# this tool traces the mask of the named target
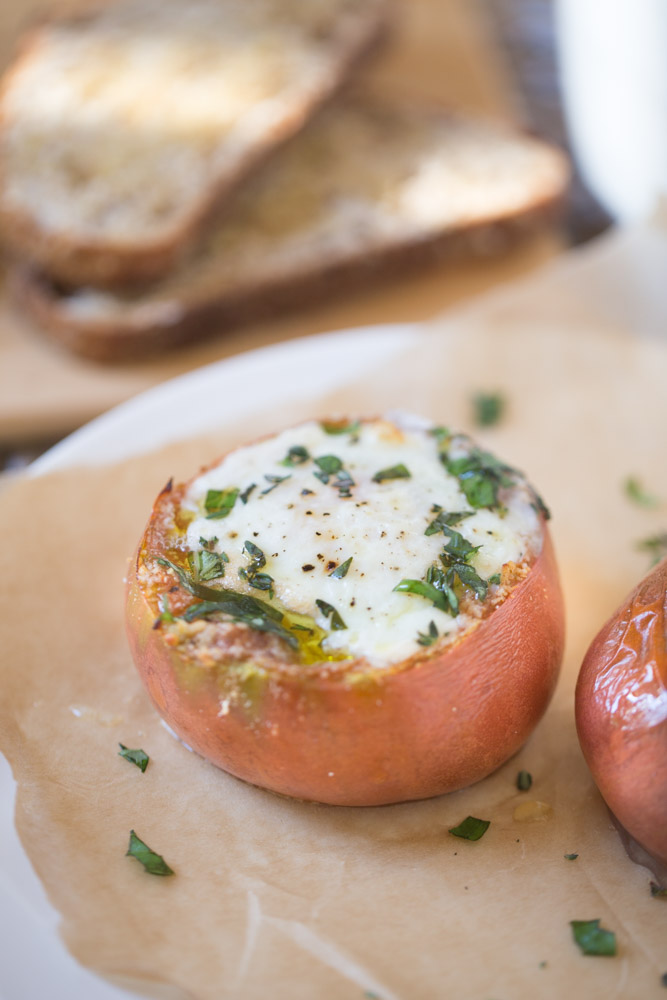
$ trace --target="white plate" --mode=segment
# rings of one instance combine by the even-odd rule
[[[234,421],[241,422],[255,410],[259,398],[264,406],[277,406],[295,397],[316,400],[349,380],[351,372],[359,377],[403,350],[415,333],[414,325],[397,324],[318,335],[243,354],[175,378],[111,410],[65,439],[32,465],[28,474],[38,476],[72,466],[111,463]],[[0,754],[0,937],[5,945],[0,966],[0,1000],[127,1000],[130,995],[85,970],[67,953],[57,933],[58,915],[49,902],[20,844],[13,824],[14,784],[8,764]]]

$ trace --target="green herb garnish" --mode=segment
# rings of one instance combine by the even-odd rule
[[[478,392],[472,398],[472,402],[474,410],[474,417],[476,425],[482,427],[486,427],[494,425],[498,423],[502,417],[505,407],[505,398],[499,393],[492,393]]]
[[[650,881],[650,893],[653,898],[667,898],[667,888],[659,884],[654,881]]]
[[[230,513],[233,508],[239,493],[238,488],[231,488],[223,490],[208,490],[204,504],[208,519],[219,519],[226,518]]]
[[[490,825],[490,821],[479,819],[468,815],[458,826],[449,829],[449,833],[457,837],[471,841],[477,841],[483,836]]]
[[[440,458],[448,472],[457,478],[461,489],[472,507],[477,508],[495,508],[500,506],[498,499],[498,491],[500,487],[512,486],[514,482],[515,470],[501,462],[489,453],[474,448],[466,455],[452,460],[446,452],[441,454]]]
[[[490,576],[486,582],[490,585],[500,585],[501,581],[501,573],[497,573]]]
[[[334,436],[349,433],[352,437],[352,441],[357,441],[361,428],[361,422],[357,420],[352,422],[321,421],[320,425],[326,434]]]
[[[210,581],[214,579],[223,577],[225,572],[225,563],[228,559],[225,554],[219,554],[206,550],[199,552],[190,552],[187,556],[188,564],[195,580],[204,581]]]
[[[136,858],[143,866],[147,873],[160,876],[166,876],[173,875],[174,872],[164,860],[163,857],[152,851],[136,834],[134,830],[130,830],[130,836],[129,845],[126,855]]]
[[[342,460],[334,455],[326,455],[314,459],[315,463],[321,471],[314,474],[326,485],[329,481],[329,477],[339,471],[343,466]]]
[[[637,543],[637,548],[642,551],[646,551],[651,557],[651,565],[655,565],[661,561],[663,557],[667,555],[667,532],[644,539]]]
[[[372,476],[372,481],[379,483],[389,480],[392,480],[404,478],[411,478],[411,474],[405,465],[401,463],[392,467],[380,470]]]
[[[251,541],[244,541],[244,550],[248,555],[250,559],[249,564],[246,568],[239,568],[238,573],[239,577],[247,581],[251,587],[264,591],[268,591],[271,598],[273,597],[273,589],[274,579],[268,574],[259,572],[266,564],[266,559],[262,550]]]
[[[429,628],[427,633],[418,632],[417,643],[425,647],[428,647],[432,645],[437,641],[439,634],[434,621],[430,621]]]
[[[659,498],[646,492],[643,488],[639,480],[635,477],[629,476],[624,480],[624,490],[628,498],[636,504],[648,508],[654,508],[658,506],[660,502]]]
[[[575,860],[579,857],[579,853],[566,853],[568,854],[564,854],[564,859],[571,861]]]
[[[446,527],[454,526],[464,519],[473,516],[474,511],[452,512],[446,513],[437,505],[433,505],[432,512],[437,512],[437,516],[428,526],[424,533],[427,537],[439,532],[443,532]]]
[[[344,578],[347,574],[351,564],[353,557],[349,557],[349,558],[335,568],[329,575],[329,576],[333,578],[338,579]]]
[[[169,598],[168,594],[164,593],[159,596],[158,605],[160,611],[160,615],[154,627],[156,627],[158,623],[171,623],[175,621],[175,617],[172,613],[169,606]]]
[[[149,756],[141,749],[129,749],[121,743],[119,743],[120,748],[121,748],[118,755],[131,762],[137,766],[144,773],[149,762]]]
[[[574,940],[584,955],[603,956],[614,956],[616,952],[616,940],[615,933],[600,927],[600,919],[584,921],[570,921]]]
[[[448,599],[445,593],[440,589],[429,582],[412,579],[402,579],[393,589],[394,592],[404,593],[422,597],[432,602],[433,606],[443,611],[449,611],[449,606]]]
[[[204,550],[210,551],[214,548],[218,541],[218,538],[214,536],[214,537],[210,539],[206,539],[202,536],[199,537],[199,543]]]
[[[260,599],[225,588],[212,588],[198,582],[189,577],[187,572],[165,558],[158,557],[156,561],[174,572],[185,589],[200,601],[188,607],[181,617],[188,622],[218,613],[230,616],[232,620],[246,625],[254,630],[272,633],[283,639],[295,649],[298,645],[297,639],[281,623],[285,617],[281,611]]]
[[[315,602],[317,606],[325,618],[330,618],[332,630],[339,630],[346,629],[347,627],[339,613],[333,606],[319,599],[318,598]]]
[[[527,770],[520,770],[517,775],[516,784],[518,791],[528,791],[532,785],[532,776]]]
[[[261,491],[261,495],[265,495],[271,492],[276,486],[290,478],[291,478],[291,475],[284,476],[280,476],[272,474],[265,474],[264,477],[270,485],[265,489]]]
[[[256,488],[257,484],[251,483],[244,491],[239,494],[239,498],[244,505],[246,505],[252,491]]]
[[[452,435],[450,430],[443,426],[437,426],[430,429],[429,433],[436,439],[440,448],[444,447],[449,441]]]
[[[351,496],[350,487],[356,484],[350,474],[344,469],[341,459],[334,455],[326,455],[315,459],[315,464],[319,467],[319,471],[314,472],[314,475],[325,485],[329,484],[331,477],[335,475],[335,480],[331,485],[337,489],[341,498],[346,498]]]
[[[662,987],[667,987],[667,972],[666,972],[661,975],[660,983],[661,982]]]
[[[309,453],[304,446],[297,445],[289,448],[287,455],[280,463],[282,465],[288,467],[293,467],[304,463],[308,461],[310,457]]]

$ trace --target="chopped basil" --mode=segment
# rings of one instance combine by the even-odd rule
[[[380,470],[372,477],[372,481],[379,483],[387,480],[391,480],[403,478],[411,478],[411,474],[405,465],[401,463],[392,467]]]
[[[667,888],[651,880],[650,885],[650,893],[653,898],[667,898]]]
[[[445,593],[429,582],[412,579],[403,579],[393,588],[394,592],[404,593],[419,596],[431,601],[435,607],[443,611],[449,611],[449,606],[448,599]]]
[[[219,519],[226,518],[230,513],[233,508],[239,493],[238,488],[231,488],[223,490],[208,490],[204,504],[208,519]]]
[[[287,455],[280,463],[282,466],[291,467],[302,464],[308,461],[310,457],[309,453],[304,446],[297,445],[289,448]]]
[[[202,536],[199,537],[199,543],[204,550],[210,551],[214,548],[218,541],[218,538],[214,536],[214,537],[210,539],[206,539]]]
[[[666,972],[661,975],[660,983],[661,982],[662,987],[667,987],[667,972]]]
[[[353,557],[349,557],[349,558],[335,568],[329,575],[331,577],[337,579],[344,578],[347,574],[351,564]]]
[[[344,469],[341,459],[333,455],[325,455],[314,460],[320,471],[317,471],[313,474],[325,485],[329,484],[331,476],[335,475],[336,479],[331,485],[337,489],[341,498],[346,498],[351,496],[350,487],[356,484],[350,474]]]
[[[174,622],[175,618],[169,607],[169,598],[168,594],[164,593],[159,596],[158,603],[160,611],[160,616],[157,623],[165,622],[168,623]]]
[[[298,645],[297,640],[281,623],[284,617],[283,613],[260,599],[225,588],[211,588],[191,579],[185,571],[165,558],[158,557],[156,561],[174,572],[185,589],[200,601],[188,607],[181,617],[188,622],[214,614],[222,614],[230,616],[232,620],[246,625],[254,630],[273,633],[283,639],[295,649]]]
[[[339,630],[346,629],[347,627],[339,613],[333,606],[319,599],[318,598],[315,602],[317,606],[325,618],[330,618],[332,630]]]
[[[436,438],[439,446],[442,447],[446,445],[451,437],[451,431],[447,428],[443,426],[437,426],[430,429],[429,433]]]
[[[204,581],[210,581],[214,579],[223,577],[225,572],[225,562],[228,560],[224,553],[220,555],[216,553],[205,550],[200,552],[190,552],[187,557],[190,570],[195,580]]]
[[[352,422],[348,422],[324,421],[320,422],[320,426],[325,433],[329,435],[340,435],[348,433],[351,435],[351,440],[357,442],[361,428],[361,422],[357,420]]]
[[[329,476],[339,471],[343,466],[342,460],[336,456],[332,455],[326,455],[314,459],[315,463],[324,475]],[[328,478],[321,481],[328,482]]]
[[[266,562],[265,556],[262,550],[251,541],[244,541],[244,550],[250,556],[250,561],[247,568],[239,568],[238,573],[239,577],[247,581],[251,587],[264,591],[268,591],[271,598],[273,597],[273,589],[274,579],[268,574],[259,572],[260,569],[265,566]]]
[[[637,548],[642,551],[646,551],[651,557],[651,564],[656,565],[663,557],[667,555],[667,532],[661,534],[649,537],[637,543]]]
[[[244,491],[239,494],[239,498],[244,505],[246,505],[251,494],[254,489],[256,489],[257,484],[251,483]]]
[[[532,785],[532,776],[527,770],[520,770],[517,775],[516,784],[518,791],[528,791]]]
[[[444,531],[445,527],[454,526],[464,519],[473,516],[474,511],[452,512],[446,513],[437,505],[433,505],[432,512],[437,512],[437,516],[429,525],[425,531],[425,535],[429,536]]]
[[[498,491],[500,487],[513,485],[516,471],[503,463],[489,453],[473,447],[468,454],[452,460],[445,451],[440,457],[448,472],[459,480],[459,485],[471,506],[475,508],[495,508],[499,506]]]
[[[564,855],[564,859],[571,861],[575,860],[579,857],[579,853],[568,853]]]
[[[490,576],[486,582],[490,585],[500,585],[501,581],[501,573],[497,573]]]
[[[480,546],[474,546],[469,542],[458,532],[447,526],[443,526],[442,531],[449,539],[444,547],[444,551],[456,562],[462,562],[467,563],[479,550]]]
[[[490,821],[479,819],[472,816],[468,816],[457,826],[449,829],[449,833],[457,837],[471,841],[477,841],[483,836],[490,825]]]
[[[427,633],[418,632],[417,643],[425,647],[431,646],[437,641],[439,634],[434,621],[430,621],[429,628]]]
[[[494,425],[499,422],[503,415],[505,407],[505,398],[499,393],[492,393],[478,392],[472,398],[472,402],[474,410],[474,418],[477,426],[486,427]]]
[[[454,588],[455,577],[453,569],[445,572],[438,566],[434,564],[427,570],[426,577],[426,582],[442,592],[446,602],[446,607],[442,609],[448,611],[452,616],[456,616],[459,611],[459,600]]]
[[[271,492],[276,486],[292,477],[289,475],[283,477],[272,474],[265,474],[264,477],[270,485],[265,489],[261,491],[261,495],[265,495]]]
[[[119,755],[120,756],[134,764],[144,773],[149,762],[149,756],[141,749],[129,749],[121,743],[119,743],[120,748]]]
[[[614,956],[616,952],[616,942],[615,933],[600,927],[600,919],[584,921],[570,921],[574,940],[584,955],[601,956]]]
[[[134,830],[131,830],[129,844],[126,856],[130,856],[138,860],[143,866],[147,873],[160,876],[166,876],[173,875],[174,872],[161,856],[152,851],[136,834]]]
[[[624,491],[629,499],[638,505],[648,508],[656,508],[660,503],[659,498],[646,492],[637,478],[630,476],[624,481]]]

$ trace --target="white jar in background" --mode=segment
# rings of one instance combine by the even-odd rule
[[[667,195],[667,0],[556,0],[556,34],[564,105],[572,147],[585,182],[610,214],[622,223],[639,221],[652,215],[660,195]]]

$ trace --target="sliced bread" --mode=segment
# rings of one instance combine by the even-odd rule
[[[115,0],[75,15],[46,22],[26,36],[0,87],[0,238],[11,254],[27,259],[62,280],[104,286],[161,276],[188,252],[212,210],[278,142],[296,133],[314,109],[346,80],[352,66],[382,32],[386,0]]]
[[[369,277],[448,253],[493,252],[515,236],[538,225],[558,203],[567,183],[568,167],[562,153],[521,133],[428,107],[349,100],[327,110],[243,189],[225,220],[210,233],[195,258],[149,290],[112,293],[90,288],[69,289],[36,272],[16,272],[15,281],[21,298],[43,329],[78,353],[99,359],[118,360],[194,339],[326,294],[339,293],[343,279],[349,285],[368,281]]]

